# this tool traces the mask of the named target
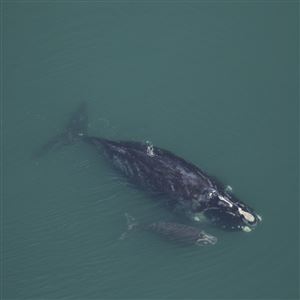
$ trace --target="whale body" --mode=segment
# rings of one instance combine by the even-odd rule
[[[128,178],[137,185],[147,189],[167,196],[168,202],[175,211],[183,213],[194,221],[198,221],[207,220],[218,227],[229,230],[242,230],[247,232],[252,230],[261,221],[261,217],[251,208],[231,193],[213,177],[209,175],[197,166],[178,156],[167,150],[154,146],[149,143],[129,141],[116,141],[88,135],[87,128],[88,117],[86,104],[82,103],[67,123],[63,132],[52,139],[44,145],[39,153],[45,153],[51,149],[62,145],[71,144],[77,141],[81,140],[94,147],[106,156],[109,161]]]

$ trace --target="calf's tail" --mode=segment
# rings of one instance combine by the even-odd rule
[[[120,237],[121,240],[125,239],[127,237],[129,232],[134,229],[138,226],[138,224],[135,219],[135,218],[130,215],[127,213],[125,213],[125,216],[127,224],[127,231],[124,232]]]

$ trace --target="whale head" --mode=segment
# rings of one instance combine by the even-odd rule
[[[199,234],[195,244],[198,246],[209,245],[215,245],[217,242],[217,238],[215,236],[208,234],[204,231],[202,230]]]
[[[231,194],[219,192],[216,188],[210,188],[205,194],[202,198],[202,202],[204,197],[205,199],[206,206],[203,210],[202,213],[210,222],[219,227],[226,230],[250,232],[263,220],[254,210]]]

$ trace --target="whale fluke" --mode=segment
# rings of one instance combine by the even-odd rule
[[[69,119],[64,128],[62,132],[53,137],[43,145],[39,149],[35,154],[34,157],[39,157],[44,155],[53,150],[58,149],[65,145],[70,145],[80,140],[87,135],[88,121],[87,106],[87,102],[82,102],[75,111]]]

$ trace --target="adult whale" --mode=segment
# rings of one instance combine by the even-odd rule
[[[168,151],[150,144],[130,141],[114,141],[88,135],[87,128],[88,123],[87,104],[81,103],[66,125],[64,131],[53,138],[40,149],[38,156],[54,148],[73,143],[81,140],[93,146],[106,154],[106,156],[114,165],[119,170],[136,184],[157,192],[167,195],[171,201],[168,202],[178,211],[182,211],[191,219],[195,221],[201,221],[205,219],[218,226],[224,229],[250,231],[261,221],[261,217],[250,207],[235,197],[232,193],[228,193],[224,187],[212,177],[205,173],[200,168]]]

